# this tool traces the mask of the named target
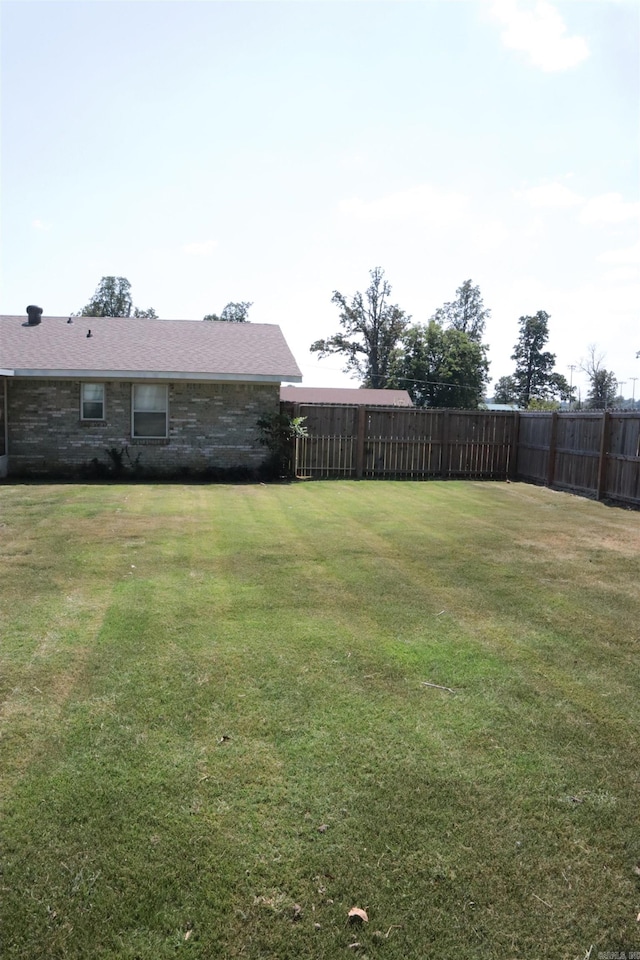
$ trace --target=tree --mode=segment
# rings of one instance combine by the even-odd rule
[[[528,409],[533,401],[573,400],[575,392],[564,376],[554,371],[555,354],[543,350],[549,336],[548,329],[549,314],[544,311],[540,311],[534,316],[523,316],[519,319],[520,335],[511,358],[516,361],[516,369],[511,379],[515,385],[515,394],[518,404],[523,408]]]
[[[97,317],[130,317],[133,313],[134,317],[158,318],[153,307],[146,310],[133,307],[130,282],[125,277],[103,276],[91,300],[79,311],[78,316]]]
[[[527,408],[531,399],[549,399],[550,379],[555,361],[555,354],[542,350],[549,337],[548,328],[549,315],[544,311],[539,311],[535,316],[523,316],[519,318],[520,335],[511,358],[516,361],[516,369],[513,375],[518,401],[521,407]]]
[[[229,302],[222,310],[220,315],[215,314],[211,314],[204,316],[203,320],[208,321],[243,322],[248,322],[248,312],[253,304],[252,302]]]
[[[483,376],[482,391],[488,382],[488,346],[482,343],[486,322],[492,312],[484,306],[479,286],[473,285],[472,280],[468,278],[456,291],[456,300],[448,302],[436,310],[433,318],[439,325],[464,334],[472,341],[480,346],[484,363],[477,367],[478,372],[483,365]],[[478,406],[476,402],[472,406]],[[452,342],[449,347],[453,346]]]
[[[590,409],[606,409],[616,404],[617,383],[614,371],[609,371],[603,366],[604,354],[598,352],[595,344],[591,344],[588,349],[587,358],[581,362],[581,368],[588,376],[590,383],[589,391],[587,395],[586,406]]]
[[[479,286],[474,286],[469,278],[456,291],[457,299],[452,302],[446,303],[435,312],[434,319],[443,326],[448,326],[467,334],[469,338],[479,343],[482,341],[486,323],[491,314],[490,309],[485,309]]]
[[[383,388],[388,386],[394,352],[411,319],[397,306],[389,303],[391,287],[384,277],[384,269],[377,267],[370,271],[371,282],[364,294],[356,292],[349,303],[344,295],[335,290],[331,300],[339,308],[342,331],[328,338],[315,341],[309,349],[323,357],[332,354],[343,354],[347,359],[345,372],[351,372],[360,379],[364,387]]]
[[[556,399],[566,402],[571,403],[575,400],[576,388],[571,386],[565,377],[557,372],[553,372],[549,378],[547,386],[547,399]]]
[[[590,409],[606,409],[616,404],[617,390],[617,383],[614,373],[603,368],[594,372],[590,379],[590,387],[587,397],[586,406]]]
[[[493,402],[504,404],[514,404],[518,402],[518,398],[517,387],[513,376],[503,376],[496,381],[494,392]]]
[[[548,399],[546,400],[534,398],[529,401],[528,410],[532,411],[547,412],[551,412],[559,410],[560,406],[560,401]]]
[[[406,331],[393,363],[393,384],[408,391],[417,407],[444,407],[462,409],[476,409],[482,400],[484,387],[487,379],[488,364],[483,345],[475,341],[465,332],[450,327],[446,329],[433,317],[426,325],[414,325]]]

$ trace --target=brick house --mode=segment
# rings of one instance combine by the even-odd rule
[[[279,410],[281,381],[299,382],[302,376],[278,326],[263,324],[128,318],[42,317],[32,311],[29,316],[0,316],[0,477],[84,477],[113,466],[116,458],[150,476],[197,476],[224,469],[257,469],[265,459],[265,449],[258,442],[257,418]]]

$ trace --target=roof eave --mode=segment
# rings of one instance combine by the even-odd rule
[[[263,383],[302,382],[302,374],[265,374],[176,371],[116,370],[76,369],[48,369],[24,368],[11,371],[0,371],[12,376],[48,379],[88,379],[111,380],[143,380],[147,379],[171,381],[178,380],[219,382],[248,382]]]

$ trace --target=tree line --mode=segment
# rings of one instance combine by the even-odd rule
[[[331,301],[338,307],[340,330],[330,337],[315,341],[309,349],[322,357],[337,353],[347,357],[345,371],[354,374],[365,387],[406,389],[417,407],[477,408],[483,403],[489,376],[488,344],[483,342],[486,323],[492,313],[484,305],[479,287],[468,279],[457,289],[455,299],[438,308],[426,324],[413,324],[411,316],[390,301],[391,287],[380,267],[370,270],[370,284],[364,293],[357,292],[349,299],[335,290]],[[549,314],[541,309],[535,315],[521,316],[518,321],[519,333],[511,358],[515,364],[514,372],[497,380],[493,402],[516,405],[522,409],[556,409],[561,402],[574,403],[577,390],[555,369],[556,355],[545,349],[549,336]],[[606,408],[616,402],[617,382],[614,374],[603,366],[603,356],[591,345],[587,359],[579,367],[588,375],[590,387],[585,406],[594,409]]]
[[[358,292],[349,299],[335,290],[331,300],[338,308],[341,331],[328,338],[315,341],[310,349],[321,357],[341,353],[347,360],[345,371],[355,375],[365,387],[406,389],[417,406],[474,408],[481,403],[488,380],[488,346],[482,342],[486,321],[491,312],[485,307],[478,287],[468,280],[457,290],[455,300],[442,306],[426,324],[412,324],[408,314],[390,301],[391,287],[380,267],[370,270],[370,284],[364,293]]]
[[[114,317],[124,318],[133,317],[159,319],[156,311],[152,308],[143,309],[134,306],[131,293],[131,285],[127,278],[112,276],[103,276],[91,299],[76,315],[90,317]],[[202,319],[208,321],[247,322],[249,309],[253,304],[249,302],[230,302],[223,307],[219,315],[214,313],[205,315]]]
[[[426,323],[412,323],[412,317],[391,300],[391,287],[381,267],[369,270],[370,286],[348,297],[334,290],[331,301],[339,311],[339,331],[328,338],[316,340],[309,349],[322,357],[337,354],[346,358],[345,372],[352,374],[363,387],[407,390],[416,406],[474,409],[483,404],[489,379],[489,345],[482,340],[491,311],[485,307],[479,287],[469,278],[458,287],[454,299],[441,305]],[[545,349],[549,336],[549,314],[542,309],[534,315],[519,317],[519,333],[511,358],[516,366],[511,374],[497,379],[493,400],[498,403],[513,404],[522,409],[556,408],[560,402],[574,403],[577,390],[555,369],[556,355]],[[99,317],[141,317],[158,319],[155,309],[134,307],[129,280],[122,277],[104,276],[90,301],[76,315]],[[604,357],[593,344],[579,368],[588,375],[590,387],[585,406],[601,410],[616,403],[618,383],[613,372],[603,366]],[[251,302],[240,301],[227,303],[219,312],[203,316],[204,321],[247,322]]]

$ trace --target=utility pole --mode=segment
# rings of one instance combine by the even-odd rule
[[[638,377],[631,377],[630,380],[633,384],[632,393],[632,403],[634,409],[635,407],[635,383],[638,379]]]
[[[572,399],[572,384],[573,372],[576,368],[576,364],[569,364],[568,367],[570,371],[570,392],[569,409],[571,409]]]

